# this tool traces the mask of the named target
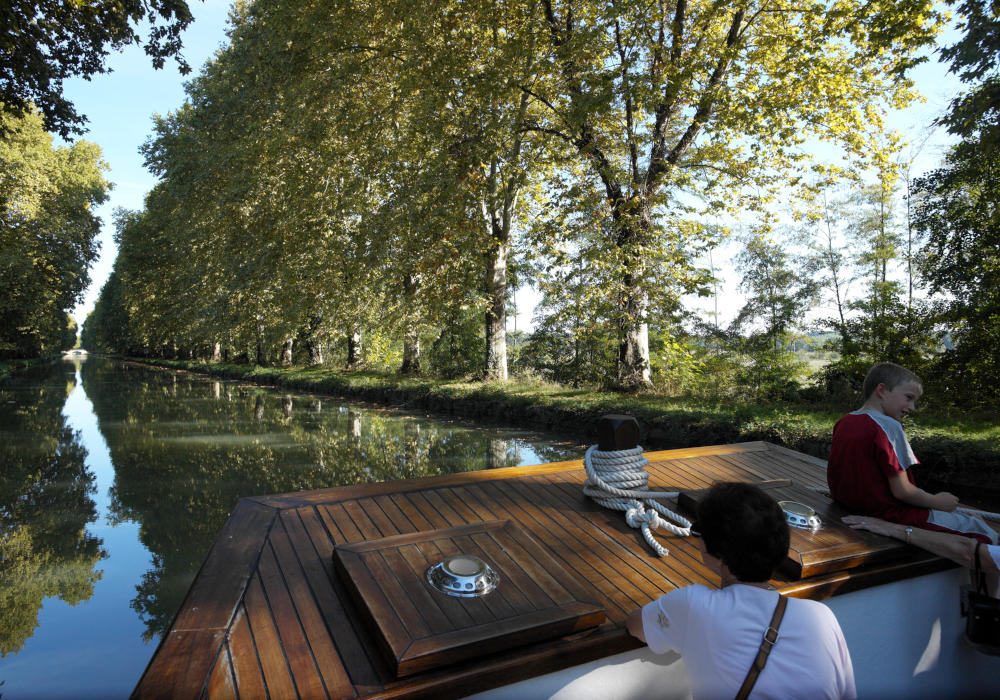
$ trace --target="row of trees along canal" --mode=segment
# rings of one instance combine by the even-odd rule
[[[421,340],[436,371],[480,370],[488,379],[508,376],[505,319],[512,288],[528,277],[543,290],[545,314],[523,355],[558,379],[589,380],[631,388],[693,376],[721,376],[707,364],[725,354],[730,371],[787,376],[786,339],[818,291],[785,244],[775,242],[777,207],[817,235],[843,223],[834,206],[821,205],[834,185],[860,172],[875,173],[875,186],[857,186],[852,224],[866,291],[850,302],[839,288],[841,349],[858,360],[924,358],[935,318],[890,276],[893,265],[916,260],[887,214],[906,172],[900,146],[881,123],[884,109],[908,104],[916,94],[905,74],[934,42],[943,20],[930,2],[914,1],[772,3],[530,1],[446,3],[358,2],[308,3],[260,0],[236,4],[229,43],[188,87],[188,101],[175,112],[159,119],[144,149],[147,164],[160,178],[142,210],[117,213],[117,265],[87,326],[92,346],[137,355],[174,355],[290,363],[299,356],[320,363],[334,340],[345,341],[347,366],[391,362],[405,372],[421,367]],[[715,344],[685,336],[683,296],[710,289],[711,272],[695,262],[727,234],[720,221],[753,221],[741,265],[750,303]],[[843,285],[847,253],[830,243],[823,278]],[[813,156],[821,142],[844,157],[823,163]],[[917,221],[934,228],[931,214],[907,218],[906,234]]]
[[[93,209],[107,200],[110,185],[102,175],[106,169],[98,145],[82,141],[66,146],[55,146],[50,131],[66,139],[84,133],[85,119],[63,95],[63,80],[75,76],[88,77],[107,70],[105,60],[109,52],[143,40],[135,30],[141,23],[149,33],[143,47],[157,68],[180,49],[179,34],[193,19],[184,0],[133,0],[126,2],[100,4],[33,2],[8,3],[0,17],[0,160],[0,359],[42,357],[76,345],[77,326],[68,313],[79,301],[89,282],[89,267],[97,257],[96,237],[101,224]],[[181,72],[189,72],[189,66],[178,56]]]

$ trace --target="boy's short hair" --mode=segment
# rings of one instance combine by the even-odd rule
[[[865,401],[872,395],[879,384],[884,384],[890,390],[894,389],[901,384],[909,382],[921,385],[921,381],[915,373],[897,364],[890,362],[883,362],[873,366],[866,375],[863,385],[863,392]]]
[[[702,537],[707,552],[721,560],[739,581],[758,582],[769,580],[788,553],[790,534],[785,515],[775,500],[755,485],[739,482],[720,482],[713,485],[699,504],[697,510],[697,528]]]

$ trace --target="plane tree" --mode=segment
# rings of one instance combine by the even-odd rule
[[[106,59],[111,50],[119,50],[129,45],[143,43],[137,29],[142,23],[149,26],[144,48],[156,68],[161,68],[168,57],[175,57],[183,75],[191,70],[179,52],[182,45],[180,35],[193,19],[186,0],[102,0],[83,2],[66,2],[62,0],[8,0],[0,14],[0,107],[19,117],[28,114],[31,104],[43,114],[46,129],[58,133],[64,138],[81,133],[86,120],[62,94],[63,80],[76,76],[89,78],[95,74],[107,72]]]
[[[89,282],[89,268],[97,256],[100,221],[92,210],[106,200],[110,186],[104,178],[105,167],[98,145],[82,140],[70,146],[54,147],[52,136],[44,131],[41,114],[32,111],[21,118],[0,112],[0,289],[0,356],[30,357],[63,349],[68,313],[80,299]]]
[[[726,3],[715,0],[678,0],[671,2],[540,0],[534,20],[545,32],[548,84],[528,84],[522,87],[548,109],[531,128],[571,148],[603,190],[602,214],[610,221],[603,245],[617,274],[605,293],[615,301],[614,319],[619,333],[617,384],[628,389],[650,384],[648,325],[650,303],[668,303],[695,285],[692,250],[707,228],[679,226],[694,201],[713,213],[765,207],[777,193],[795,186],[818,140],[832,142],[860,161],[871,154],[866,135],[881,129],[881,109],[905,105],[915,95],[905,72],[917,62],[920,49],[932,42],[941,20],[931,1],[740,2]]]

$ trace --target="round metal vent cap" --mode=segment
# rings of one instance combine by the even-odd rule
[[[427,582],[437,590],[450,596],[463,597],[473,597],[484,596],[496,588],[499,579],[493,569],[483,560],[475,556],[462,554],[449,557],[429,568],[426,573]]]
[[[784,513],[789,526],[801,529],[814,530],[819,529],[822,524],[821,520],[812,507],[795,501],[779,501],[778,504]]]

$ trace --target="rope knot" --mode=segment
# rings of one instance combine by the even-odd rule
[[[642,447],[619,451],[600,451],[594,445],[585,452],[584,463],[587,475],[583,493],[605,507],[625,511],[626,522],[633,528],[641,528],[644,538],[650,546],[661,557],[668,555],[668,551],[657,543],[650,530],[663,528],[674,534],[682,536],[690,535],[691,522],[651,499],[656,498],[677,498],[679,492],[649,492],[648,487],[649,474],[644,470],[649,461],[642,455]]]

